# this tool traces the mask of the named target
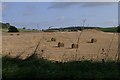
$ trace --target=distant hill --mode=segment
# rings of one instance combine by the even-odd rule
[[[117,32],[117,27],[109,27],[105,28],[99,27],[89,27],[77,26],[78,27],[73,27],[59,28],[53,28],[44,30],[44,32],[49,32],[62,31],[72,32],[73,31],[82,31],[84,29],[95,29],[105,32]]]
[[[99,29],[101,27],[88,27],[79,26],[75,27],[71,27],[59,28],[54,28],[43,30],[47,32],[48,30],[48,32],[57,31],[69,31],[67,32],[76,31],[80,31],[84,29]]]
[[[44,30],[41,31],[48,32],[57,32],[61,31],[66,32],[78,31],[82,31],[84,29],[95,29],[100,30],[106,32],[116,32],[117,30],[117,28],[115,27],[102,28],[100,27],[90,27],[76,26],[72,26],[72,27],[58,28],[52,28]],[[7,32],[9,27],[12,26],[8,23],[0,23],[0,29],[1,27],[3,32]],[[22,29],[17,29],[21,32],[36,32],[39,30],[32,30],[24,29],[20,28]]]

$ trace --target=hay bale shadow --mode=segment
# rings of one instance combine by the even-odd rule
[[[21,34],[16,34],[18,36]]]
[[[96,43],[97,41],[97,39],[93,38],[91,40],[86,43]]]
[[[58,45],[58,47],[64,47],[64,43],[63,42],[59,42]]]
[[[10,34],[10,36],[13,36],[15,34]]]
[[[72,49],[77,48],[78,48],[78,44],[74,44],[74,42],[71,47]]]
[[[56,41],[56,38],[51,38],[51,41]]]
[[[56,42],[56,38],[52,38],[49,40],[46,41],[48,42]]]

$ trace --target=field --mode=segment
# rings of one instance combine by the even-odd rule
[[[104,32],[96,30],[93,30],[89,29],[91,30],[87,30],[76,32],[32,32],[28,33],[23,32],[17,33],[9,33],[3,32],[2,37],[2,50],[3,56],[8,55],[11,57],[18,57],[22,59],[26,59],[27,58],[34,53],[35,53],[39,56],[37,57],[42,57],[49,60],[56,61],[60,61],[64,62],[74,60],[80,60],[80,61],[84,60],[101,61],[104,59],[106,61],[116,61],[117,57],[117,50],[118,44],[117,37],[117,33]],[[76,44],[78,43],[79,48],[71,48],[72,43]],[[62,42],[64,43],[64,47],[58,47],[58,42]],[[96,39],[97,41],[98,42],[90,43],[90,42],[92,38]],[[55,41],[51,41],[51,38],[55,38],[57,40]],[[78,36],[79,38],[79,44],[78,41]]]
[[[59,80],[63,79],[70,80],[78,80],[91,79],[95,79],[99,80],[112,78],[113,79],[118,79],[120,74],[120,64],[116,62],[117,59],[118,37],[117,33],[105,32],[98,30],[94,30],[88,29],[90,30],[86,30],[77,32],[27,32],[11,33],[3,32],[2,35],[2,71],[3,79],[12,78],[18,79],[29,78],[38,78],[44,80]],[[64,47],[58,47],[58,46],[59,41],[60,42],[64,43]],[[78,48],[72,48],[72,43],[77,44],[78,44]],[[91,39],[95,39],[96,41],[92,43],[91,44]],[[54,38],[53,39],[53,40],[50,39]]]

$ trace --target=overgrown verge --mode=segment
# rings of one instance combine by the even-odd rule
[[[74,61],[63,63],[59,62],[55,62],[49,61],[45,59],[38,59],[34,57],[32,57],[28,59],[24,60],[24,61],[17,58],[3,57],[2,60],[3,65],[2,69],[3,79],[10,78],[15,78],[16,80],[24,78],[38,78],[42,80],[63,80],[61,79],[70,80],[74,80],[91,79],[95,79],[100,80],[106,78],[119,78],[119,75],[118,66],[116,62],[104,62],[106,63],[99,62],[83,61],[84,62],[78,61]]]

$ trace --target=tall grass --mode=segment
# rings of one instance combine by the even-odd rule
[[[12,58],[5,56],[7,57],[3,57],[2,62],[3,60],[3,70],[2,68],[3,75],[3,79],[10,78],[20,79],[25,78],[38,78],[44,80],[44,79],[49,80],[60,80],[64,79],[69,80],[81,80],[86,78],[89,79],[95,79],[112,78],[119,78],[119,75],[118,66],[116,62],[108,62],[104,63],[100,62],[83,61],[72,61],[63,63],[61,62],[55,62],[49,61],[45,59],[41,58],[39,59],[34,56],[31,57],[25,60],[21,60],[17,58]]]

